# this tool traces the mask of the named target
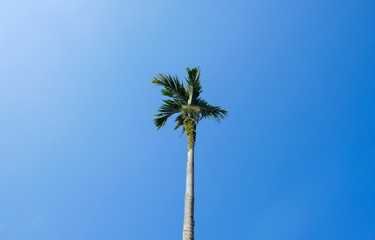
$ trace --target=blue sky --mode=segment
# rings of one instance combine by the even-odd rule
[[[32,1],[2,0],[0,4],[0,222],[0,240],[24,240],[179,239],[182,235],[187,140],[174,130],[171,122],[158,132],[151,120],[161,102],[160,90],[149,82],[158,72],[176,74],[183,80],[186,67],[200,66],[202,71],[203,96],[212,104],[221,106],[229,111],[229,117],[220,124],[213,121],[202,121],[198,127],[196,151],[196,239],[317,240],[375,240],[375,54],[374,1],[322,1],[271,0],[259,1],[132,1],[38,0]]]

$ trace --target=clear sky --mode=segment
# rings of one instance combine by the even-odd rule
[[[170,240],[181,239],[182,235],[187,139],[169,123],[158,132],[151,121],[161,101],[160,89],[149,82],[158,72],[176,74],[183,80],[186,67],[200,66],[202,71],[203,97],[212,104],[221,106],[229,111],[229,117],[220,124],[213,121],[202,121],[198,126],[196,153],[196,239],[235,240],[375,240],[375,1],[317,0],[178,1],[166,0],[160,1],[16,0],[1,0],[0,8],[0,240],[7,240]]]

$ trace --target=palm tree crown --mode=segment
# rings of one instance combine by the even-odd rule
[[[174,114],[179,114],[175,119],[176,125],[175,130],[182,126],[182,135],[186,129],[184,125],[184,120],[189,119],[194,119],[197,124],[201,119],[212,118],[219,121],[227,115],[227,111],[218,106],[214,106],[209,104],[203,99],[200,96],[202,89],[200,81],[200,68],[195,68],[191,69],[187,67],[188,77],[186,79],[187,84],[186,88],[179,80],[177,76],[172,76],[169,74],[163,74],[159,73],[151,82],[164,88],[161,91],[162,95],[169,97],[171,99],[163,100],[164,104],[162,104],[158,110],[159,113],[154,116],[158,117],[153,120],[158,130],[165,125],[166,121]]]

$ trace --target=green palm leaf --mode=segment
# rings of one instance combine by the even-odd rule
[[[186,90],[189,94],[189,98],[188,102],[190,106],[190,104],[195,104],[199,96],[202,91],[202,89],[200,81],[200,69],[198,68],[192,68],[194,69],[187,68],[188,76],[188,78],[186,78],[187,84],[188,82],[188,88],[187,86]]]
[[[188,99],[188,95],[183,85],[179,80],[177,76],[172,76],[168,74],[163,74],[159,73],[151,82],[157,85],[158,86],[162,86],[165,88],[161,90],[162,94],[162,95],[173,98],[182,104],[187,104]]]
[[[175,128],[173,129],[176,130],[181,126],[182,126],[182,132],[181,134],[182,136],[185,131],[185,129],[183,125],[184,119],[183,114],[181,114],[177,116],[175,120],[176,124]]]
[[[201,99],[198,99],[197,102],[197,106],[199,107],[200,111],[200,120],[204,118],[204,119],[208,118],[212,118],[218,121],[219,123],[222,118],[223,120],[226,115],[227,115],[227,111],[223,109],[219,106],[215,106],[208,104],[205,100]]]
[[[162,101],[166,104],[161,105],[159,109],[158,110],[159,114],[154,115],[155,117],[159,117],[153,120],[155,124],[158,128],[159,129],[164,126],[169,117],[176,113],[180,112],[181,106],[181,104],[175,101],[169,100],[164,100]]]

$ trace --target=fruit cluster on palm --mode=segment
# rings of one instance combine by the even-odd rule
[[[185,205],[184,215],[183,236],[183,240],[194,240],[194,154],[194,150],[197,124],[203,119],[211,118],[219,121],[227,115],[227,111],[218,106],[214,106],[209,104],[203,99],[200,96],[202,89],[200,81],[200,72],[199,68],[187,69],[188,76],[186,79],[187,86],[180,82],[177,76],[172,76],[169,74],[163,74],[159,73],[151,82],[164,88],[161,91],[162,95],[171,98],[163,101],[165,103],[158,108],[159,113],[154,116],[157,117],[153,120],[158,130],[163,127],[169,118],[174,114],[178,114],[175,119],[176,125],[175,130],[182,126],[182,134],[186,131],[188,139],[188,152],[187,167],[186,182]]]

